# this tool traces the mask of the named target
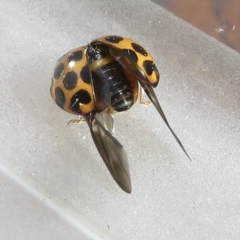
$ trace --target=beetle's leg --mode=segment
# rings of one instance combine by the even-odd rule
[[[71,124],[80,124],[86,122],[85,118],[84,117],[79,115],[79,119],[72,119],[67,123],[68,125]]]

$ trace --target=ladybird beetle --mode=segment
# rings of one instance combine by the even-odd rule
[[[159,81],[159,73],[151,55],[146,49],[134,41],[128,38],[117,36],[103,36],[93,41],[85,46],[74,49],[62,56],[57,62],[55,67],[50,90],[51,95],[57,105],[64,110],[70,113],[78,115],[88,124],[94,142],[98,151],[112,176],[119,186],[127,193],[131,193],[131,182],[127,155],[123,147],[114,136],[112,131],[113,121],[111,113],[125,111],[132,107],[138,97],[139,83],[157,110],[178,143],[189,159],[189,157],[181,142],[171,128],[166,118],[155,94],[153,88],[157,86]]]

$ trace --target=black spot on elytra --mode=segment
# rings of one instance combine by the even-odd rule
[[[153,61],[147,60],[146,59],[143,63],[143,66],[147,74],[147,75],[151,76],[153,72],[156,74],[157,79],[156,83],[152,84],[153,87],[156,87],[158,83],[159,77],[159,72],[156,66]]]
[[[129,59],[135,63],[137,63],[138,59],[137,54],[135,53],[136,52],[130,49],[122,49],[122,51],[126,57],[127,55]]]
[[[54,71],[54,78],[57,79],[60,77],[64,69],[64,64],[63,63],[59,63],[56,67]]]
[[[124,39],[123,37],[115,36],[108,36],[104,39],[107,41],[113,43],[118,43]]]
[[[84,66],[80,72],[80,78],[85,82],[89,84],[91,84],[92,80],[91,82],[91,73],[88,65],[87,65],[85,66]]]
[[[64,86],[67,90],[71,90],[75,88],[77,84],[77,78],[78,80],[77,74],[73,71],[69,72],[68,72],[64,78],[63,81]]]
[[[75,61],[80,61],[81,60],[83,55],[83,51],[79,50],[80,51],[76,51],[71,54],[68,58],[68,62]]]
[[[62,108],[63,108],[63,107],[65,103],[65,97],[64,93],[61,88],[57,87],[56,86],[55,93],[55,97],[56,97],[55,101],[58,106]]]
[[[153,62],[153,67],[152,65],[153,70],[155,73],[158,80],[159,80],[160,76],[159,72],[155,64]]]
[[[80,109],[79,104],[87,104],[91,102],[91,97],[87,91],[82,89],[83,90],[81,90],[74,94],[70,101],[70,109],[74,112],[78,114],[81,114],[81,110]]]
[[[135,51],[143,55],[144,56],[148,56],[148,54],[146,50],[141,46],[135,43],[131,43],[132,46]]]
[[[153,68],[154,64],[153,61],[147,60],[146,59],[143,63],[143,66],[145,70],[148,75],[151,75],[154,69]]]

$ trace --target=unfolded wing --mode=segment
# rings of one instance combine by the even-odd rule
[[[127,193],[131,193],[131,182],[128,162],[127,155],[121,144],[116,139],[111,132],[113,124],[113,120],[111,114],[103,112],[95,114],[94,116],[85,117],[90,129],[92,137],[97,148],[101,156],[112,176],[119,186]],[[102,116],[105,114],[110,115],[108,120],[106,120],[106,116]],[[102,120],[104,117],[104,121]]]
[[[185,149],[181,142],[169,124],[167,119],[157,98],[152,86],[147,79],[143,71],[141,71],[133,61],[132,61],[130,56],[115,49],[111,49],[111,53],[120,64],[127,70],[137,78],[141,86],[144,90],[151,101],[164,121],[176,140],[188,158],[191,159]]]

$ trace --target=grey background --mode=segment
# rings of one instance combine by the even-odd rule
[[[240,74],[239,69],[240,55],[167,12],[159,6],[147,0],[131,1],[124,0],[100,1],[8,1],[0,0],[1,89],[0,94],[1,131],[0,158],[0,239],[184,239],[238,239],[240,232],[240,193],[239,186],[240,180],[239,121],[240,117],[239,100]],[[189,161],[181,150],[152,105],[145,108],[138,103],[129,111],[115,116],[116,135],[128,153],[132,182],[133,192],[130,196],[119,189],[108,172],[92,142],[87,125],[66,125],[73,116],[60,110],[51,99],[49,92],[52,71],[56,60],[67,51],[86,44],[96,37],[110,34],[115,34],[132,38],[139,42],[151,52],[161,73],[161,81],[155,91],[171,125],[183,143],[193,160]]]

